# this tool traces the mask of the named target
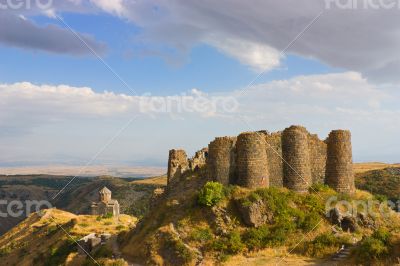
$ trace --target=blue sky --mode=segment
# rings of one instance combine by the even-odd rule
[[[134,40],[141,30],[133,24],[116,17],[104,13],[86,15],[80,14],[62,13],[62,17],[69,26],[78,32],[90,33],[99,41],[106,43],[107,51],[103,58],[128,85],[139,94],[151,92],[155,94],[168,95],[183,92],[193,88],[200,88],[207,92],[229,90],[243,88],[259,74],[236,60],[221,53],[215,48],[205,44],[199,44],[193,47],[184,58],[172,58],[177,62],[168,62],[160,56],[150,56],[141,55],[141,49],[147,49]],[[0,50],[0,54],[3,62],[1,70],[1,81],[9,83],[28,81],[40,84],[67,84],[73,86],[88,86],[99,92],[106,90],[110,90],[121,93],[132,94],[120,80],[92,54],[84,56],[72,56],[55,54],[21,49],[3,46]],[[277,79],[286,79],[297,75],[320,74],[339,71],[315,60],[292,55],[288,55],[282,62],[281,66],[275,70],[270,71],[257,79],[257,84]],[[65,27],[61,21],[44,16],[35,16],[30,19],[39,25],[57,24],[61,27]]]
[[[165,165],[168,149],[182,147],[190,154],[208,144],[214,137],[222,135],[236,135],[242,131],[266,129],[272,131],[281,130],[292,124],[302,124],[324,139],[331,129],[347,128],[353,131],[354,156],[356,161],[378,161],[397,162],[400,155],[396,148],[400,129],[397,125],[400,110],[397,106],[400,58],[397,47],[400,43],[399,31],[393,22],[399,18],[397,10],[326,10],[320,1],[308,1],[306,6],[300,1],[285,0],[279,3],[271,1],[224,1],[209,3],[173,0],[160,2],[154,1],[95,0],[85,1],[52,1],[51,9],[44,10],[38,8],[0,11],[0,104],[0,146],[4,152],[0,156],[0,165],[85,164],[108,141],[114,139],[95,160],[96,164]],[[238,107],[234,110],[215,109],[161,111],[149,109],[149,105],[160,100],[165,103],[172,99],[176,101],[187,101],[205,100],[212,103],[216,99],[235,100]],[[97,52],[112,71],[90,50]],[[376,140],[377,131],[386,138]],[[121,130],[131,118],[135,118],[125,129]]]

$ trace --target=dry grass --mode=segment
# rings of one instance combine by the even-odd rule
[[[372,162],[368,163],[354,163],[354,166],[353,164],[355,174],[362,173],[373,170],[377,170],[384,169],[390,167],[400,167],[400,164],[390,164],[379,162]]]
[[[258,252],[254,252],[249,254],[245,256],[241,255],[237,255],[230,258],[224,265],[235,266],[252,266],[275,265],[317,265],[322,262],[322,261],[294,254],[291,254],[287,248],[276,248],[272,249],[268,248]]]
[[[130,183],[135,184],[140,184],[151,185],[155,185],[166,186],[167,184],[167,176],[165,175],[161,176],[160,176],[148,178],[140,180],[133,181]]]
[[[118,219],[114,218],[100,219],[96,216],[82,215],[77,215],[57,209],[44,210],[44,216],[39,216],[36,212],[0,238],[0,249],[5,250],[8,246],[9,253],[1,258],[3,265],[34,265],[34,259],[41,255],[47,256],[50,252],[72,238],[76,240],[90,233],[108,233],[115,235],[123,231],[131,229],[135,226],[137,220],[134,216],[122,215]],[[79,259],[70,254],[68,261],[73,263],[73,265],[81,265],[76,263]]]

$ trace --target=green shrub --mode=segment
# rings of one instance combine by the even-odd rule
[[[6,256],[12,252],[12,247],[8,245],[9,246],[4,247],[0,249],[0,257]]]
[[[361,244],[357,249],[355,252],[357,255],[357,259],[365,261],[370,260],[374,260],[382,257],[388,254],[389,250],[387,246],[381,241],[372,237],[367,237],[367,238],[363,240]]]
[[[113,217],[113,213],[108,213],[106,214],[105,214],[101,217],[104,219],[108,219]]]
[[[269,242],[270,232],[269,228],[265,225],[264,225],[257,228],[252,228],[247,231],[244,235],[244,242],[249,249],[252,250],[256,250],[264,248],[268,245]]]
[[[237,254],[243,250],[245,246],[242,241],[240,233],[237,231],[233,231],[228,234],[228,236],[218,239],[211,244],[211,246],[213,250],[221,252],[221,254],[228,254],[230,255]]]
[[[355,253],[359,259],[364,258],[368,260],[375,260],[383,257],[389,254],[391,246],[390,242],[391,234],[386,228],[380,228],[374,232],[371,236],[364,239],[359,246],[355,251]]]
[[[104,245],[101,246],[101,247],[96,250],[93,256],[93,257],[97,259],[100,258],[112,258],[113,253],[111,249],[108,247]]]
[[[385,245],[389,245],[390,237],[391,239],[391,234],[387,229],[383,228],[379,228],[379,229],[375,231],[372,235],[372,237],[383,242]]]
[[[80,223],[79,226],[82,227],[89,227],[89,224],[85,223]]]
[[[381,202],[385,202],[389,200],[388,199],[387,196],[378,194],[376,194],[375,196],[374,194],[375,199]]]
[[[58,230],[58,227],[56,225],[52,225],[48,227],[47,230],[46,236],[51,236],[55,234]]]
[[[271,231],[271,234],[269,238],[269,242],[268,245],[271,246],[279,246],[284,244],[288,238],[290,234],[293,230],[292,231],[292,226],[278,225],[279,226],[275,226]]]
[[[321,183],[315,183],[317,184],[313,184],[309,189],[310,194],[311,193],[315,193],[326,192],[332,191],[332,190],[328,185]]]
[[[336,250],[340,248],[340,246],[346,243],[347,242],[345,239],[339,238],[335,236],[331,233],[325,233],[316,237],[313,241],[309,242],[305,245],[305,254],[309,256],[316,257],[323,257],[324,255],[332,253],[332,250]]]
[[[320,223],[322,218],[321,217],[318,213],[314,212],[311,212],[306,214],[304,219],[300,225],[300,227],[304,232],[308,232],[317,228],[319,223]]]
[[[62,265],[65,261],[69,254],[75,251],[76,251],[76,246],[74,242],[72,241],[66,241],[60,246],[51,248],[49,256],[45,259],[44,265],[47,266],[58,265]]]
[[[204,186],[200,191],[198,199],[199,204],[210,207],[215,205],[219,202],[225,197],[223,185],[217,182],[207,182]]]
[[[174,241],[174,249],[176,254],[179,259],[183,261],[183,264],[186,264],[192,261],[194,257],[190,250],[187,248],[181,240],[177,241]]]
[[[315,212],[320,214],[324,214],[325,212],[325,206],[319,195],[311,194],[307,194],[309,195],[306,195],[302,202],[304,206],[307,210],[309,212]]]
[[[232,254],[236,254],[240,252],[244,249],[244,245],[242,242],[241,236],[239,232],[238,231],[234,231],[230,233],[228,237],[228,249],[229,247],[228,253]]]
[[[198,228],[200,229],[196,229],[192,232],[191,237],[192,240],[197,241],[202,243],[206,243],[212,240],[213,236],[212,231],[208,228]]]
[[[116,230],[120,231],[121,230],[125,229],[125,226],[123,225],[118,225],[117,227],[116,225]]]

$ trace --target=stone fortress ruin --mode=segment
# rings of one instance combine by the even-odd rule
[[[186,171],[192,171],[202,167],[206,167],[209,179],[226,185],[235,184],[249,188],[272,187],[284,187],[297,192],[307,192],[312,185],[319,183],[326,184],[341,193],[351,194],[355,191],[352,156],[351,133],[347,130],[333,130],[325,141],[321,141],[316,134],[310,134],[303,126],[292,126],[281,132],[271,133],[264,131],[242,133],[236,137],[218,137],[205,148],[197,152],[192,158],[188,158],[184,150],[173,150],[169,151],[168,170],[168,187],[178,182]]]

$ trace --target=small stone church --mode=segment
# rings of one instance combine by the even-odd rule
[[[99,191],[100,201],[98,202],[93,202],[91,206],[91,211],[92,215],[104,215],[111,214],[115,217],[118,217],[120,213],[120,206],[117,200],[112,199],[112,193],[106,186]]]

